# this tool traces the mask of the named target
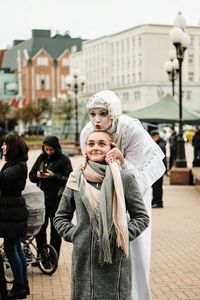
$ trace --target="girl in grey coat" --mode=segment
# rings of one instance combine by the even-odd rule
[[[76,300],[103,299],[116,300],[114,299],[127,300],[131,299],[131,264],[129,254],[129,242],[137,237],[148,226],[149,220],[144,204],[135,179],[131,172],[124,170],[120,171],[118,163],[110,158],[106,162],[106,153],[112,148],[112,136],[108,133],[104,131],[94,131],[89,136],[86,143],[86,149],[87,161],[74,172],[72,172],[69,179],[54,219],[54,225],[60,235],[67,241],[73,243],[72,266],[72,282],[71,299]],[[72,219],[76,210],[76,224],[72,224]],[[126,212],[130,215],[128,222]]]

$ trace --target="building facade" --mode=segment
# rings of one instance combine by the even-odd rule
[[[69,54],[72,48],[76,48],[77,52],[81,50],[82,39],[78,38],[73,38],[67,33],[64,35],[57,34],[51,38],[51,30],[32,30],[32,36],[30,40],[22,41],[15,40],[12,48],[8,49],[4,55],[2,66],[3,68],[7,68],[18,76],[18,94],[19,98],[23,98],[27,102],[31,103],[40,101],[45,99],[49,104],[52,101],[56,100],[59,95],[64,93],[67,94],[67,87],[65,83],[66,77],[69,73]]]
[[[150,105],[157,102],[165,93],[171,93],[172,87],[164,67],[165,62],[169,60],[168,53],[172,46],[169,40],[169,32],[173,26],[165,25],[149,25],[148,24],[131,28],[121,32],[96,39],[83,42],[82,51],[70,54],[70,70],[79,69],[81,74],[86,77],[85,95],[85,99],[97,91],[105,89],[110,89],[116,92],[122,101],[124,111],[136,110]],[[195,110],[200,110],[200,103],[199,99],[200,91],[200,27],[190,26],[185,29],[190,36],[191,40],[190,46],[185,52],[184,62],[182,67],[183,71],[183,104]],[[178,98],[178,79],[175,82],[175,98]]]

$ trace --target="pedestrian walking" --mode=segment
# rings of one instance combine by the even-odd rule
[[[152,186],[152,208],[162,208],[163,206],[163,183],[164,175],[162,175]],[[152,130],[150,133],[151,136],[154,141],[156,142],[163,152],[165,156],[163,160],[163,162],[166,168],[167,168],[166,151],[166,141],[160,137],[160,134],[158,130]]]
[[[11,289],[9,290],[7,295],[8,299],[24,299],[30,293],[27,276],[27,268],[25,256],[21,246],[21,241],[26,235],[27,220],[28,214],[24,198],[22,196],[22,191],[25,186],[27,174],[28,147],[25,143],[22,137],[16,134],[10,133],[3,138],[2,153],[6,162],[0,172],[0,237],[4,237],[4,251],[10,263],[14,278],[14,283]]]
[[[174,127],[172,126],[171,125],[170,130],[171,134],[169,138],[169,146],[170,150],[169,165],[169,171],[173,166],[174,164],[176,159],[177,145],[177,134]]]
[[[76,300],[101,299],[113,299],[126,300],[131,299],[131,263],[129,255],[129,241],[133,240],[148,226],[149,218],[140,192],[136,181],[131,171],[125,170],[120,170],[118,163],[112,157],[106,158],[106,154],[113,147],[111,135],[105,131],[94,131],[89,136],[86,143],[86,150],[87,160],[70,176],[54,219],[55,226],[61,236],[67,241],[73,243],[72,266],[72,284],[71,299]],[[75,211],[77,219],[76,226],[72,221]],[[130,217],[127,222],[126,212],[128,212]]]
[[[200,127],[197,126],[195,130],[195,133],[192,140],[192,145],[194,148],[194,152],[193,167],[199,167],[200,165]]]
[[[42,245],[47,243],[47,229],[49,221],[50,223],[50,243],[55,249],[59,258],[61,243],[61,237],[57,232],[53,224],[53,220],[56,211],[58,207],[61,196],[67,181],[69,175],[72,170],[71,160],[65,155],[62,152],[61,146],[57,137],[55,136],[48,136],[43,139],[42,153],[38,157],[35,162],[29,174],[30,181],[37,184],[44,193],[45,197],[45,221],[36,237],[37,248],[39,249]]]
[[[134,175],[138,183],[149,216],[151,216],[151,187],[154,182],[164,174],[165,168],[162,161],[164,157],[163,153],[157,144],[152,139],[148,133],[144,128],[138,119],[131,118],[121,114],[121,103],[119,98],[114,92],[107,90],[94,94],[89,100],[87,104],[87,109],[90,117],[90,121],[83,129],[81,133],[81,147],[84,154],[85,148],[85,142],[90,132],[94,130],[94,128],[98,130],[105,130],[113,134],[115,145],[107,154],[107,158],[111,157],[119,161],[123,169],[130,169]],[[139,300],[147,300],[151,299],[149,283],[150,262],[151,250],[151,219],[150,222],[150,226],[136,239],[131,244],[131,251],[133,267],[132,298],[130,299]]]

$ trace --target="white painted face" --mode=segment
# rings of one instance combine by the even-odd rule
[[[5,156],[7,152],[7,146],[5,142],[3,142],[3,144],[1,148],[2,150],[2,155]]]
[[[86,143],[86,150],[87,158],[92,161],[97,162],[104,162],[107,153],[112,147],[111,148],[111,143],[112,141],[107,132],[94,132],[90,134]]]
[[[103,108],[94,108],[89,110],[89,114],[90,120],[95,129],[100,130],[104,130],[108,129],[111,125],[112,124],[112,120],[109,115],[107,110]]]

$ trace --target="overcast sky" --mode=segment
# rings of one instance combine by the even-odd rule
[[[2,0],[0,8],[1,12],[0,23],[0,49],[5,48],[12,43],[14,39],[31,39],[31,29],[51,29],[53,35],[57,32],[61,34],[67,31],[74,37],[91,38],[91,39],[121,31],[142,24],[173,24],[173,21],[178,11],[182,11],[183,15],[186,17],[187,25],[193,25],[198,26],[200,18],[200,0],[118,0]]]

